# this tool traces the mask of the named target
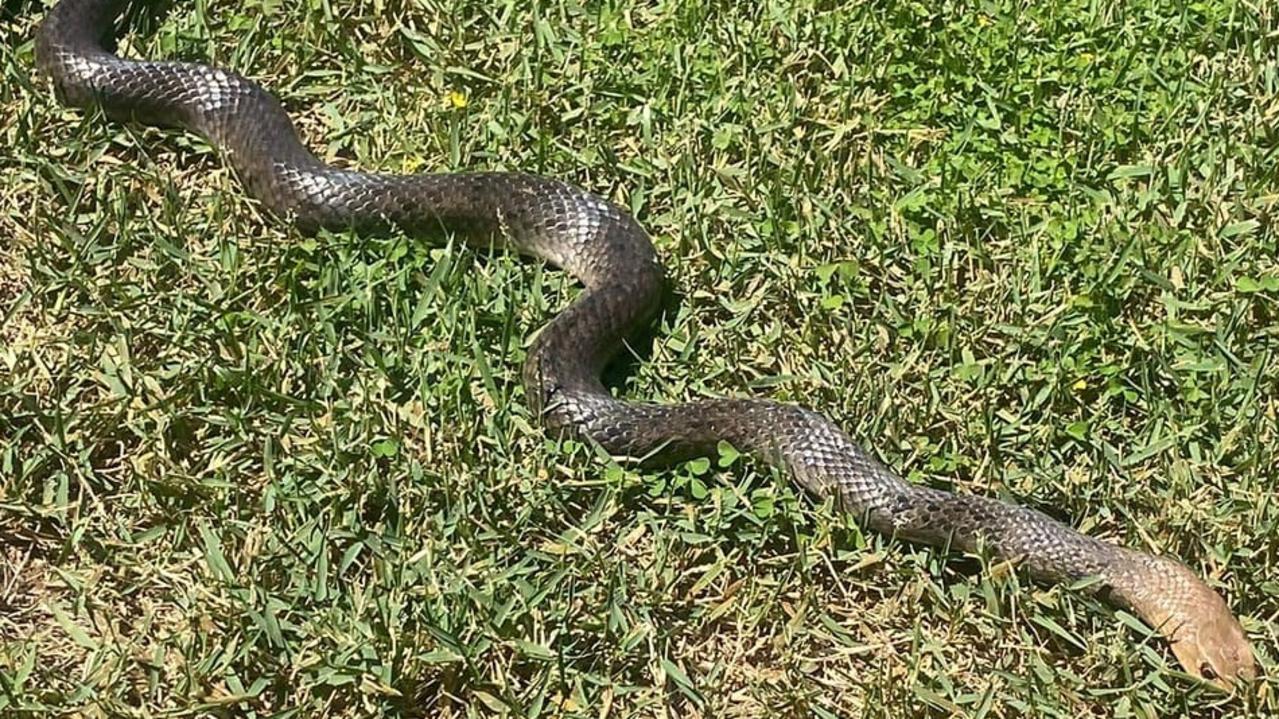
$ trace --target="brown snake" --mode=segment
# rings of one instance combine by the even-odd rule
[[[598,376],[629,334],[652,319],[664,284],[664,270],[645,231],[618,206],[560,181],[519,173],[387,175],[352,171],[326,166],[302,145],[282,105],[258,85],[231,72],[199,64],[122,60],[103,46],[120,9],[114,0],[63,0],[45,16],[37,41],[38,67],[53,80],[60,100],[76,107],[98,106],[113,118],[191,129],[221,148],[252,193],[270,209],[304,229],[395,227],[423,230],[444,228],[478,238],[486,248],[494,237],[518,251],[561,266],[584,284],[583,293],[539,333],[522,371],[528,397],[548,431],[587,437],[615,455],[667,462],[712,451],[723,440],[778,467],[813,494],[830,497],[874,530],[916,541],[990,553],[996,558],[1016,561],[1040,582],[1070,582],[1092,577],[1113,603],[1129,607],[1169,639],[1173,652],[1188,672],[1228,685],[1255,672],[1253,653],[1242,629],[1222,598],[1183,564],[1093,539],[1039,512],[989,498],[954,494],[908,483],[865,452],[829,420],[808,409],[766,400],[730,399],[673,404],[634,403],[613,397]]]

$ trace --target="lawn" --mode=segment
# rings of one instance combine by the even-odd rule
[[[1084,592],[1037,586],[1003,567],[870,534],[772,471],[731,454],[642,472],[539,431],[518,379],[529,336],[578,291],[562,273],[516,257],[394,236],[298,235],[251,202],[214,148],[188,134],[128,126],[59,106],[32,63],[40,3],[19,0],[0,16],[0,716],[90,716],[949,717],[1279,716],[1279,501],[1279,230],[1279,12],[1271,2],[1235,0],[601,2],[244,0],[188,3],[130,23],[121,53],[233,67],[274,90],[319,153],[336,164],[391,171],[520,169],[567,179],[626,205],[652,234],[673,279],[665,314],[612,380],[627,397],[661,399],[746,395],[799,402],[825,412],[911,481],[1024,502],[1116,543],[1182,558],[1228,598],[1255,643],[1265,677],[1245,697],[1227,698],[1177,672],[1171,653],[1140,621]]]

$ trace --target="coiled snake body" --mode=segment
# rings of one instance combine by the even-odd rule
[[[443,228],[488,240],[495,237],[517,250],[563,267],[585,286],[578,299],[546,326],[531,347],[523,372],[528,397],[548,430],[588,437],[613,455],[669,459],[710,452],[723,440],[780,468],[817,496],[830,496],[875,530],[922,542],[953,546],[1019,562],[1038,581],[1059,582],[1094,576],[1113,602],[1130,607],[1169,639],[1175,655],[1189,672],[1225,683],[1254,674],[1253,656],[1242,629],[1221,597],[1179,562],[1132,551],[1085,536],[1039,512],[988,498],[950,493],[907,483],[866,453],[828,420],[809,409],[765,400],[731,399],[674,404],[636,403],[614,398],[598,377],[627,335],[652,318],[663,288],[664,272],[649,238],[635,220],[614,204],[560,181],[516,173],[390,175],[350,171],[326,166],[302,145],[282,105],[258,85],[231,72],[196,64],[136,61],[119,58],[103,47],[120,7],[116,0],[63,0],[45,17],[37,39],[37,64],[52,80],[63,103],[99,107],[112,117],[192,130],[221,148],[253,194],[276,213],[305,229],[380,226]]]

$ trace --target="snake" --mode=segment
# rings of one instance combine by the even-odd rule
[[[1165,638],[1185,673],[1229,689],[1256,676],[1255,658],[1247,636],[1222,596],[1182,562],[1093,538],[1033,508],[978,495],[955,493],[904,480],[823,415],[799,405],[762,398],[722,398],[663,403],[618,398],[600,377],[627,339],[653,322],[663,302],[668,277],[650,237],[633,216],[613,202],[557,179],[518,172],[388,174],[345,169],[322,162],[304,145],[282,103],[260,85],[232,71],[197,63],[137,60],[120,57],[112,48],[123,0],[61,0],[41,19],[36,38],[36,67],[51,80],[56,97],[67,106],[99,110],[110,119],[194,132],[217,147],[249,193],[272,214],[306,234],[324,229],[363,232],[390,228],[418,234],[443,230],[482,248],[496,247],[539,259],[566,272],[581,286],[574,299],[541,329],[529,346],[521,373],[527,404],[548,434],[587,440],[612,455],[661,465],[713,454],[723,442],[790,477],[805,491],[855,517],[864,527],[903,540],[986,556],[1018,566],[1035,582],[1086,587],[1115,607],[1129,609]]]

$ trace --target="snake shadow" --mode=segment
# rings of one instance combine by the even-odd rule
[[[639,367],[651,359],[656,346],[665,337],[660,328],[669,325],[670,321],[675,318],[687,296],[668,279],[665,284],[659,307],[653,318],[628,336],[622,348],[606,366],[601,374],[601,380],[608,389],[622,393],[627,379],[635,374]]]

